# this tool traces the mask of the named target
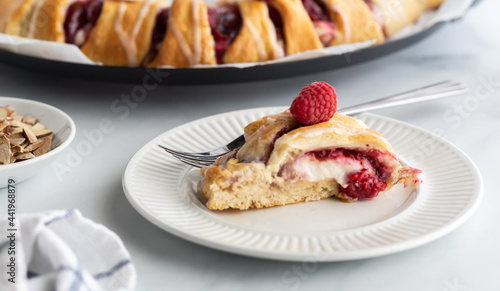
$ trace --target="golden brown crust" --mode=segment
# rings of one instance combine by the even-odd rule
[[[44,0],[39,10],[34,17],[31,25],[36,24],[34,29],[31,37],[42,40],[52,41],[64,43],[65,40],[63,24],[65,19],[67,9],[71,2],[70,0]]]
[[[423,4],[425,10],[430,9],[435,9],[441,5],[444,1],[445,0],[421,0],[421,1]]]
[[[158,54],[149,66],[153,67],[166,66],[172,66],[180,68],[191,67],[197,65],[216,65],[214,43],[208,19],[207,5],[199,0],[175,0],[171,6],[166,35]]]
[[[283,30],[285,41],[286,55],[291,55],[309,50],[321,48],[324,47],[315,31],[314,26],[301,1],[302,0],[275,0],[268,2],[278,10],[282,18],[283,24]]]
[[[299,122],[287,111],[285,112],[264,117],[256,121],[251,123],[245,127],[245,143],[237,153],[237,157],[240,162],[261,161],[266,161],[269,157],[273,149],[273,145],[278,134],[283,133],[299,126]]]
[[[7,33],[7,28],[11,19],[17,17],[14,15],[19,14],[18,8],[19,8],[27,1],[21,0],[2,0],[0,12],[0,33]]]
[[[268,16],[268,8],[266,2],[256,1],[240,1],[239,6],[242,18],[242,26],[238,35],[227,49],[224,56],[224,63],[231,63],[260,62],[276,59],[283,56],[283,49],[278,46],[276,32],[274,27]]]
[[[419,0],[371,0],[378,10],[381,15],[384,27],[385,32],[389,37],[394,35],[406,26],[411,24],[417,20],[419,16],[423,13],[424,9],[424,4]]]
[[[165,3],[161,0],[149,0],[133,2],[129,1],[115,1],[109,0],[104,2],[101,14],[87,41],[82,48],[82,52],[93,61],[100,62],[106,65],[115,66],[136,66],[140,65],[150,49],[152,29],[153,29],[157,12],[162,8],[166,7]]]
[[[383,135],[376,131],[369,129],[365,124],[358,120],[351,117],[336,113],[330,121],[319,123],[311,126],[301,127],[291,131],[276,140],[273,151],[268,161],[268,167],[270,171],[277,172],[286,163],[290,161],[299,154],[319,149],[338,148],[338,147],[362,150],[370,150],[375,149],[395,155],[394,149],[390,145]]]
[[[295,183],[291,183],[279,177],[272,177],[269,172],[265,170],[264,165],[260,163],[238,163],[233,159],[228,162],[227,166],[223,168],[217,167],[205,167],[202,172],[204,179],[201,183],[201,192],[204,197],[208,199],[207,204],[207,208],[214,210],[223,210],[229,208],[244,210],[250,208],[259,208],[291,204],[307,201],[314,201],[338,195],[339,191],[338,184],[332,179],[318,182],[302,181]]]
[[[362,0],[324,0],[331,17],[335,24],[335,36],[331,44],[331,46],[340,44],[349,43],[361,42],[375,39],[377,44],[384,42],[384,35],[381,26],[367,4]]]
[[[33,17],[38,6],[42,4],[44,0],[26,0],[21,3],[17,3],[11,2],[11,8],[13,9],[10,16],[6,22],[5,27],[6,33],[17,36],[25,37],[29,37],[29,32]],[[2,16],[7,18],[7,15]]]

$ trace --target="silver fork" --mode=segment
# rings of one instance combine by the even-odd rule
[[[459,95],[467,92],[467,89],[461,84],[457,82],[447,81],[423,87],[402,93],[356,105],[344,108],[336,111],[343,114],[350,115],[366,111],[418,102]],[[226,145],[211,151],[196,153],[191,153],[174,150],[159,144],[159,146],[174,157],[187,164],[199,168],[210,165],[222,156],[244,144],[245,140],[243,134]]]

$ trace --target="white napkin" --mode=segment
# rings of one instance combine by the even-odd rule
[[[14,226],[10,225],[12,217],[3,215],[0,219],[0,290],[4,291],[13,290],[27,290],[31,291],[48,290],[76,290],[133,290],[136,282],[136,272],[128,252],[117,235],[105,227],[83,217],[78,210],[59,210],[33,214],[17,214]]]

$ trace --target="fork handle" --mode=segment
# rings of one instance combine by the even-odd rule
[[[467,92],[467,89],[459,83],[449,81],[445,81],[414,90],[384,98],[375,100],[341,109],[338,110],[339,113],[348,115],[382,108],[386,108],[395,106],[436,99],[463,94]]]

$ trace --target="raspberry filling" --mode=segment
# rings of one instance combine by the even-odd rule
[[[278,42],[282,45],[283,49],[285,46],[285,42],[283,28],[283,21],[281,16],[279,12],[276,8],[268,4],[268,10],[269,16],[275,28],[276,33]]]
[[[237,36],[242,26],[242,18],[237,4],[233,3],[227,3],[208,8],[208,17],[212,35],[213,35],[215,43],[215,50],[217,63],[220,64],[224,63],[223,57],[227,49]]]
[[[335,37],[334,23],[330,18],[328,11],[325,5],[322,1],[314,0],[302,0],[303,5],[308,14],[312,21],[316,32],[322,42],[323,46],[328,47]]]
[[[397,161],[395,157],[377,150],[367,150],[361,151],[342,148],[335,148],[309,152],[301,156],[284,166],[279,174],[286,179],[293,179],[298,176],[301,180],[318,181],[330,178],[334,178],[340,185],[340,192],[352,199],[373,198],[377,196],[379,192],[384,191],[391,176],[393,167],[397,166]]]
[[[65,43],[74,44],[80,47],[84,45],[87,40],[101,13],[103,2],[103,0],[88,0],[86,1],[79,1],[75,2],[69,6],[63,26],[65,35]]]
[[[153,60],[158,54],[167,31],[168,21],[170,9],[166,8],[161,10],[156,14],[155,23],[152,32],[150,49],[146,57],[145,56],[144,64],[147,64]]]

